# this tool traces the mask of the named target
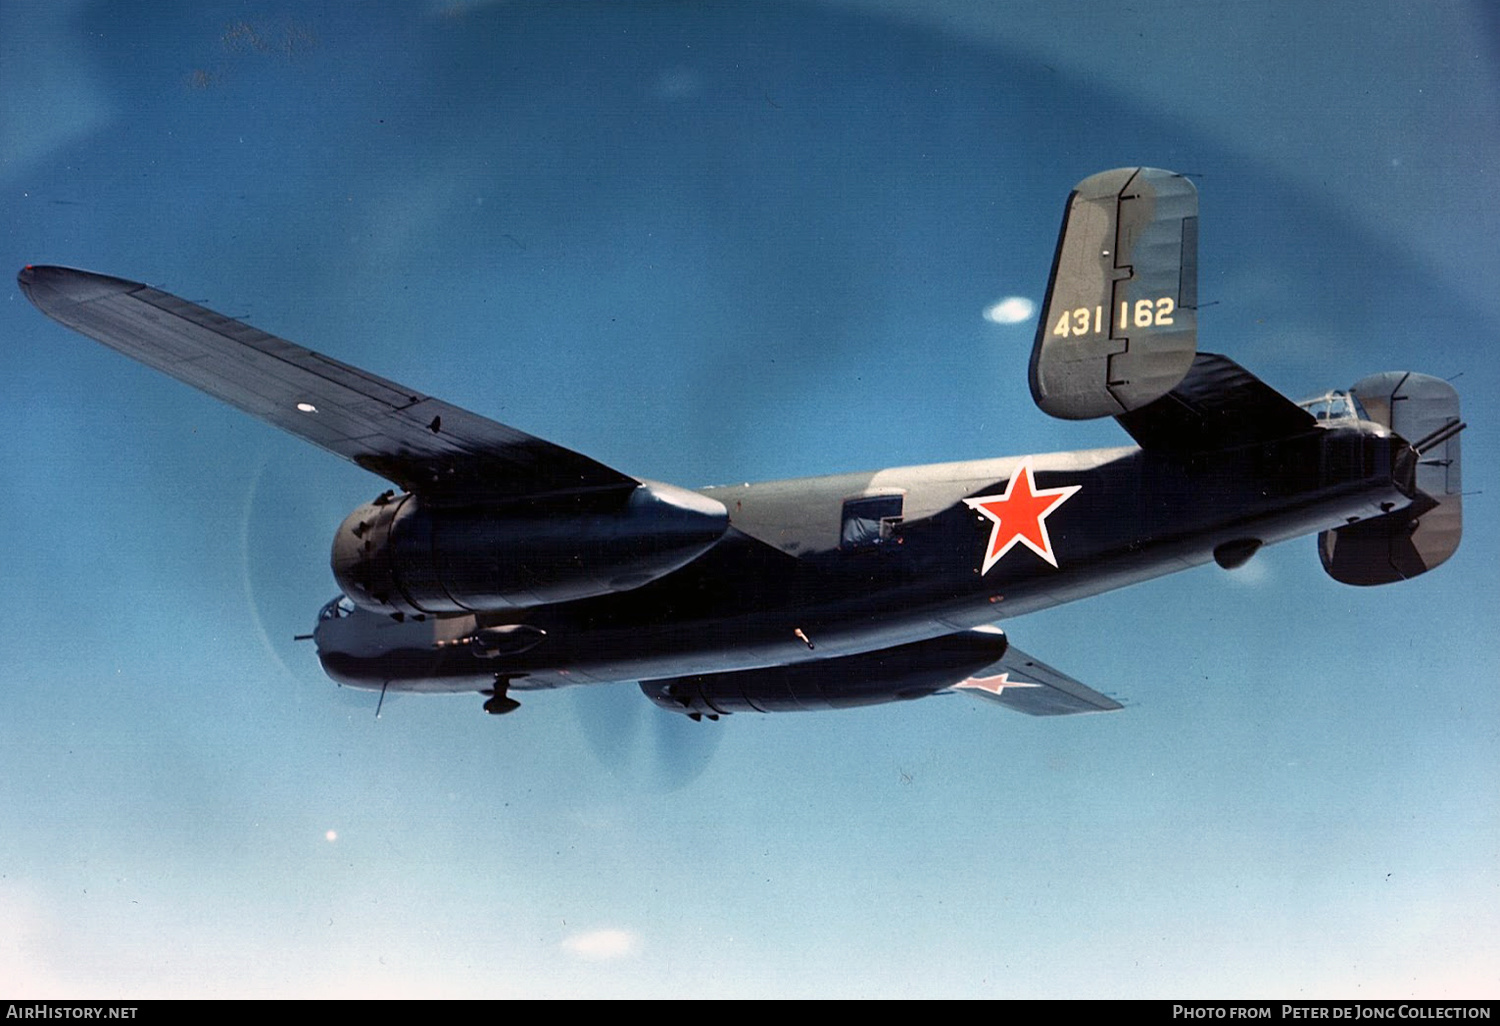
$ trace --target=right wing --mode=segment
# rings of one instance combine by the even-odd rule
[[[32,304],[60,323],[423,496],[441,502],[492,501],[634,488],[639,481],[582,455],[309,350],[145,284],[69,268],[29,265],[17,275],[20,287]]]
[[[1049,716],[1093,712],[1114,711],[1124,708],[1120,703],[1097,692],[1058,670],[1037,660],[1011,645],[1007,645],[1003,656],[989,667],[951,687],[1030,715]]]

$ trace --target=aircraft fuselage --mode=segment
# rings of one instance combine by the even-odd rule
[[[888,648],[948,635],[1219,559],[1233,567],[1264,545],[1380,516],[1412,502],[1410,446],[1379,424],[1353,419],[1314,428],[1273,442],[1187,455],[1128,447],[889,469],[875,472],[701,489],[729,510],[729,531],[695,560],[641,587],[591,598],[505,611],[403,618],[329,603],[314,633],[324,671],[344,685],[406,691],[473,691],[500,677],[516,690],[594,682],[639,681],[785,665]]]

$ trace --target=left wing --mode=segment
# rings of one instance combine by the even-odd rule
[[[965,692],[1030,715],[1047,716],[1119,710],[1124,707],[1120,703],[1091,689],[1067,675],[1019,650],[1009,644],[1001,658],[972,677],[952,686],[952,690]]]
[[[632,489],[640,481],[582,455],[299,346],[145,284],[64,267],[28,266],[17,277],[23,293],[44,313],[63,324],[255,416],[349,460],[407,489],[439,502],[506,499]]]

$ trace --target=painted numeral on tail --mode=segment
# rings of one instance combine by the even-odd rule
[[[1162,297],[1154,300],[1148,299],[1137,300],[1132,308],[1128,302],[1122,301],[1120,305],[1119,326],[1142,328],[1164,326],[1171,326],[1174,322],[1175,300],[1170,297]]]

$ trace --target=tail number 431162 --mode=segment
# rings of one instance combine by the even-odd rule
[[[1137,300],[1132,306],[1128,301],[1120,303],[1117,327],[1121,329],[1172,326],[1176,300],[1170,297],[1162,297],[1154,300],[1146,299]],[[1063,311],[1052,331],[1052,335],[1066,338],[1072,336],[1095,335],[1103,333],[1107,328],[1103,320],[1103,305],[1098,305],[1091,309],[1083,307]]]

